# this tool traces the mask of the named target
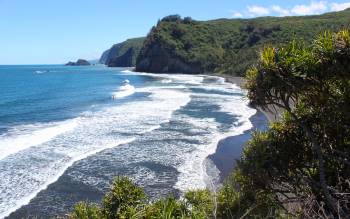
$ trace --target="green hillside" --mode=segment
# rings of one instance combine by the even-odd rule
[[[135,66],[136,62],[136,58],[143,44],[145,38],[143,37],[139,37],[141,38],[137,38],[129,39],[121,43],[113,45],[110,49],[104,52],[101,57],[99,62],[102,64],[105,64],[112,67],[128,67]]]
[[[172,72],[195,73],[216,72],[237,75],[242,75],[251,64],[255,63],[258,58],[259,51],[266,45],[272,44],[275,45],[283,44],[295,38],[309,41],[316,35],[325,30],[336,30],[349,25],[350,9],[344,11],[329,13],[316,16],[286,17],[266,17],[251,19],[223,19],[208,21],[195,21],[190,18],[182,18],[176,15],[166,17],[159,22],[149,33],[138,57],[136,65],[138,71],[157,72]]]

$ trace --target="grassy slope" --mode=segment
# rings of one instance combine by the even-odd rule
[[[148,36],[144,45],[141,51],[139,59],[146,55],[150,46],[156,42],[160,42],[162,48],[166,50],[174,57],[193,65],[200,64],[202,72],[214,72],[238,75],[242,75],[248,67],[254,64],[263,45],[270,44],[276,45],[286,43],[294,38],[299,39],[311,40],[315,35],[325,30],[335,30],[339,29],[343,26],[349,25],[350,9],[344,11],[316,16],[288,17],[279,18],[277,17],[266,17],[251,19],[223,19],[208,21],[204,21],[184,22],[183,20],[177,21],[162,21],[154,28]]]

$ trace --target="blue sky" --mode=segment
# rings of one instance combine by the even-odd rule
[[[62,63],[79,58],[93,59],[98,58],[102,52],[113,44],[132,37],[145,36],[158,19],[170,14],[179,14],[183,16],[190,16],[198,20],[204,20],[220,18],[245,18],[263,16],[284,16],[314,14],[341,10],[350,6],[350,0],[311,1],[293,0],[240,0],[175,0],[169,1],[163,0],[41,0],[0,0],[0,64],[49,64]]]

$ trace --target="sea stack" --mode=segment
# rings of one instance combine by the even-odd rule
[[[87,66],[91,65],[87,60],[81,59],[79,59],[75,62],[71,62],[71,61],[64,65],[69,66]]]

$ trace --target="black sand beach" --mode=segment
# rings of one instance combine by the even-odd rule
[[[216,152],[208,157],[216,166],[220,172],[220,182],[223,182],[227,176],[231,173],[236,164],[236,160],[240,159],[244,147],[246,143],[251,137],[252,133],[256,130],[267,130],[269,122],[272,122],[279,118],[276,113],[261,110],[257,108],[257,113],[249,119],[254,127],[243,134],[237,136],[233,136],[220,140],[217,147]],[[243,88],[244,78],[240,77],[236,77],[225,75],[215,75],[217,76],[224,77],[227,82],[235,84]]]
[[[222,182],[232,171],[236,164],[236,160],[240,158],[245,144],[251,137],[254,130],[263,130],[267,129],[268,125],[268,120],[266,116],[259,109],[256,114],[252,117],[250,119],[253,125],[253,129],[246,131],[243,135],[234,136],[223,139],[219,142],[215,153],[207,157],[212,160],[220,172],[220,182]]]

